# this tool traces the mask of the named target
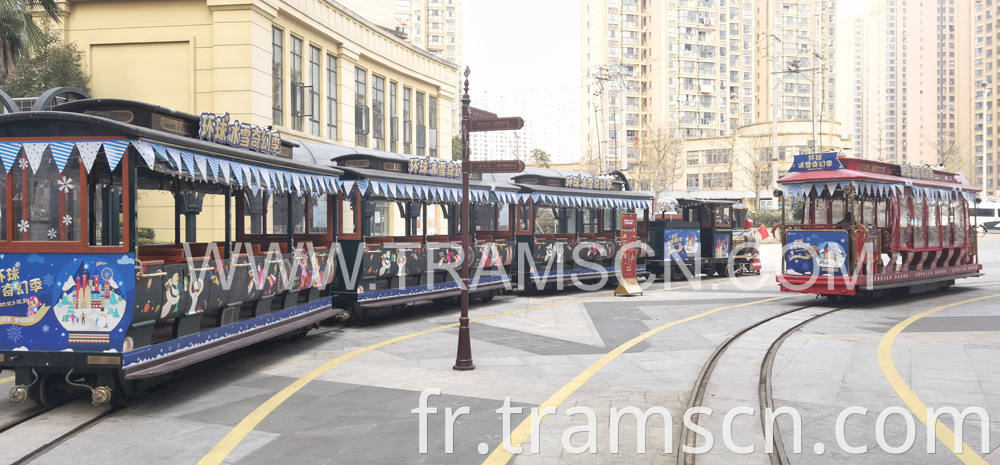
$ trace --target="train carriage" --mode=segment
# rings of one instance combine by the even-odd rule
[[[902,165],[838,156],[834,153],[797,156],[788,175],[779,180],[782,189],[775,193],[784,195],[782,215],[789,198],[799,205],[795,216],[802,216],[802,225],[782,225],[782,274],[777,277],[781,291],[811,293],[832,296],[876,295],[894,287],[917,291],[951,286],[957,278],[981,276],[981,265],[977,263],[977,247],[975,229],[968,221],[970,205],[977,201],[975,194],[980,190],[967,184],[957,174],[925,167]]]
[[[57,106],[51,111],[0,115],[0,153],[5,173],[0,179],[0,272],[0,369],[14,371],[16,380],[10,399],[21,402],[28,396],[44,406],[54,405],[72,388],[90,389],[95,403],[126,399],[147,384],[153,383],[183,367],[257,341],[308,328],[339,313],[323,294],[332,276],[332,217],[339,170],[291,161],[291,146],[275,132],[230,120],[229,115],[191,115],[139,102],[88,99]],[[167,224],[155,236],[157,244],[140,243],[138,224],[152,222]]]
[[[599,280],[604,276],[614,277],[618,270],[615,259],[622,247],[620,233],[620,213],[636,212],[638,222],[636,238],[644,238],[653,196],[647,192],[631,191],[626,178],[621,174],[600,179],[580,172],[568,172],[539,168],[528,168],[525,172],[511,177],[511,181],[520,187],[516,212],[516,233],[518,245],[529,250],[532,261],[518,264],[518,281],[532,290],[571,281]],[[645,274],[645,250],[640,247],[637,262],[637,272]]]
[[[361,264],[355,275],[342,275],[335,279],[332,294],[335,305],[346,309],[354,323],[362,323],[376,316],[390,314],[411,302],[452,298],[460,294],[461,228],[467,223],[462,220],[459,207],[462,198],[460,163],[431,157],[413,157],[373,150],[337,146],[303,141],[297,152],[305,152],[319,163],[333,163],[344,172],[340,180],[343,192],[339,197],[338,222],[338,241],[346,264]],[[510,285],[514,248],[511,213],[518,187],[492,179],[487,182],[478,174],[470,181],[472,260],[470,265],[472,297],[488,300]]]
[[[741,229],[748,213],[746,205],[729,200],[681,199],[675,202],[673,213],[661,213],[650,223],[648,241],[655,255],[646,259],[648,271],[656,276],[668,277],[694,276],[700,272],[710,276],[714,274],[722,276],[759,272],[760,268],[755,237],[751,231]]]

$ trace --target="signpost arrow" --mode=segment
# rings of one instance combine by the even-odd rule
[[[495,119],[499,118],[497,114],[476,108],[470,106],[470,117],[472,120]]]
[[[525,167],[525,162],[518,160],[502,160],[498,161],[471,161],[470,163],[472,172],[485,173],[519,173],[524,171]]]
[[[508,130],[517,130],[522,128],[524,124],[524,120],[520,117],[505,117],[503,118],[476,120],[474,119],[469,122],[470,132],[495,131]]]

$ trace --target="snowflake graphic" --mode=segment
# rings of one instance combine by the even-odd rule
[[[62,219],[63,224],[67,226],[71,225],[73,222],[73,218],[69,215],[65,215]]]
[[[73,179],[63,176],[58,182],[58,189],[63,192],[67,193],[72,190],[75,186],[73,184]]]
[[[9,326],[7,329],[7,339],[16,344],[19,340],[23,338],[21,331],[21,326]]]
[[[21,158],[19,161],[19,165],[21,169],[25,169],[28,168],[29,164],[28,160],[25,158]]]
[[[27,220],[21,220],[18,224],[18,230],[23,233],[27,232],[29,230],[30,226],[30,225]]]
[[[55,229],[49,229],[47,233],[48,238],[50,239],[54,239],[57,237],[58,233]]]
[[[48,333],[50,329],[51,328],[47,325],[43,325],[42,330],[44,333]]]
[[[45,286],[50,286],[55,283],[54,282],[54,278],[55,277],[50,274],[45,274],[42,279]]]

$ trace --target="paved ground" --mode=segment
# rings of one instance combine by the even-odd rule
[[[783,311],[804,307],[810,316],[836,307],[808,296],[779,294],[771,275],[729,281],[715,277],[694,285],[677,281],[666,291],[662,282],[640,297],[612,298],[610,290],[595,292],[568,291],[529,297],[507,295],[474,307],[472,318],[495,317],[472,324],[474,372],[454,372],[457,329],[439,327],[457,322],[457,307],[422,306],[398,318],[367,327],[323,327],[305,340],[283,340],[242,350],[156,391],[37,457],[32,464],[177,463],[298,464],[347,463],[506,463],[673,463],[690,391],[705,362],[719,344],[740,328]],[[772,381],[775,407],[794,407],[801,417],[801,454],[792,453],[792,421],[779,416],[780,433],[793,463],[963,463],[937,439],[935,454],[926,453],[926,428],[918,418],[914,424],[914,442],[907,452],[892,455],[878,445],[878,415],[892,406],[898,411],[885,422],[885,442],[890,448],[901,445],[908,435],[903,413],[911,411],[896,389],[905,386],[927,407],[980,407],[990,415],[992,436],[983,454],[977,417],[966,420],[964,442],[990,464],[1000,460],[1000,297],[948,307],[910,323],[887,347],[903,385],[890,382],[879,349],[892,329],[910,317],[939,307],[995,294],[1000,286],[1000,234],[984,238],[982,258],[989,276],[967,280],[948,291],[872,302],[821,317],[787,339],[776,353]],[[738,446],[757,445],[753,454],[734,456],[718,432],[711,452],[696,456],[696,463],[749,463],[761,458],[760,402],[751,380],[760,363],[748,350],[774,339],[776,331],[763,326],[721,360],[705,394],[714,415],[698,422],[720,432],[726,412],[737,405],[752,408],[755,414],[734,417],[732,443]],[[298,379],[338,358],[343,359],[280,403],[256,424],[243,422],[252,412]],[[620,450],[612,454],[611,411],[665,407],[672,421],[653,414],[641,436],[632,415],[625,416],[617,427]],[[844,428],[848,446],[869,446],[864,455],[841,451],[834,434],[839,414],[852,405],[868,409],[867,415],[852,415]],[[513,457],[501,454],[504,399],[514,411],[508,420],[524,452]],[[420,405],[421,391],[440,388],[440,395],[424,396],[436,413],[427,414],[426,453],[420,453],[420,417],[412,411]],[[536,438],[530,437],[530,408],[558,404],[558,410],[541,424]],[[571,453],[586,445],[588,417],[574,406],[594,413],[596,452]],[[467,407],[454,423],[453,440],[446,441],[446,418]],[[765,269],[774,270],[777,248],[764,249]],[[0,424],[22,407],[0,406]],[[372,345],[436,328],[440,329],[371,349]],[[639,437],[645,436],[645,453],[636,452]],[[823,444],[824,454],[814,454],[817,442]],[[562,439],[575,430],[567,446]]]

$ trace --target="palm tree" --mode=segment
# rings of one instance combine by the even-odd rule
[[[13,75],[17,61],[32,47],[42,42],[44,37],[43,30],[35,23],[32,13],[40,6],[48,15],[51,19],[58,23],[63,12],[55,0],[0,0],[0,84],[4,83]]]

